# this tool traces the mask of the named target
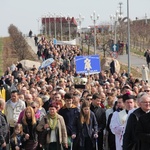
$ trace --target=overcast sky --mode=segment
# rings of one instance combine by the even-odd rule
[[[119,2],[123,2],[122,8],[123,16],[127,16],[127,0],[74,0],[76,1],[70,0],[1,0],[0,11],[0,36],[8,36],[8,28],[10,24],[12,24],[16,26],[23,33],[27,35],[30,29],[33,31],[33,34],[37,34],[38,30],[38,23],[37,19],[42,17],[44,15],[49,13],[49,12],[53,14],[54,13],[58,14],[62,13],[66,17],[69,13],[69,16],[75,17],[78,17],[80,13],[85,18],[83,22],[82,23],[82,27],[86,27],[90,25],[93,25],[93,22],[90,17],[94,10],[98,16],[99,14],[99,19],[96,24],[106,23],[104,22],[110,22],[110,14],[114,15],[117,9],[118,11],[119,9]],[[150,0],[129,0],[130,16],[132,20],[136,17],[140,19],[144,18],[146,13],[148,18],[150,18]]]

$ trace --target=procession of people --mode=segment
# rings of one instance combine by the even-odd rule
[[[125,71],[117,73],[114,69],[103,70],[99,73],[86,75],[76,73],[74,58],[81,55],[85,55],[78,46],[66,45],[57,45],[43,36],[36,41],[37,50],[37,54],[40,60],[46,60],[50,58],[54,58],[54,62],[50,65],[43,68],[36,68],[35,65],[29,70],[25,70],[19,62],[8,68],[0,80],[1,89],[5,89],[6,93],[6,98],[0,98],[0,150],[12,149],[13,150],[26,150],[30,149],[37,150],[91,150],[150,150],[149,133],[149,127],[150,121],[149,117],[150,113],[150,87],[147,81],[134,78],[132,74],[129,74]],[[82,82],[77,82],[83,78]]]

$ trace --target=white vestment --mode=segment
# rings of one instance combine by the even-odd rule
[[[115,136],[116,148],[116,150],[122,150],[122,145],[123,139],[124,129],[125,127],[128,114],[127,114],[126,110],[121,110],[123,111],[117,112],[117,111],[113,113],[113,114],[110,124],[110,128],[112,132]]]

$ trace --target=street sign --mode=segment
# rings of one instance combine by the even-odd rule
[[[114,51],[112,53],[111,51],[111,56],[112,58],[117,59],[118,55],[118,52]]]
[[[111,47],[112,51],[114,52],[118,51],[118,44],[113,44]]]
[[[57,45],[57,39],[53,38],[53,44],[56,45]]]
[[[76,56],[75,59],[76,69],[76,73],[80,74],[84,74],[88,75],[89,74],[93,74],[100,73],[101,69],[100,64],[100,60],[99,55],[89,55],[87,56]]]

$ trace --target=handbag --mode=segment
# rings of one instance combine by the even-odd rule
[[[38,143],[42,145],[42,146],[46,145],[47,136],[48,132],[48,130],[44,129],[43,131],[39,131],[38,134]],[[45,125],[47,123],[47,119],[45,117],[44,119]]]

